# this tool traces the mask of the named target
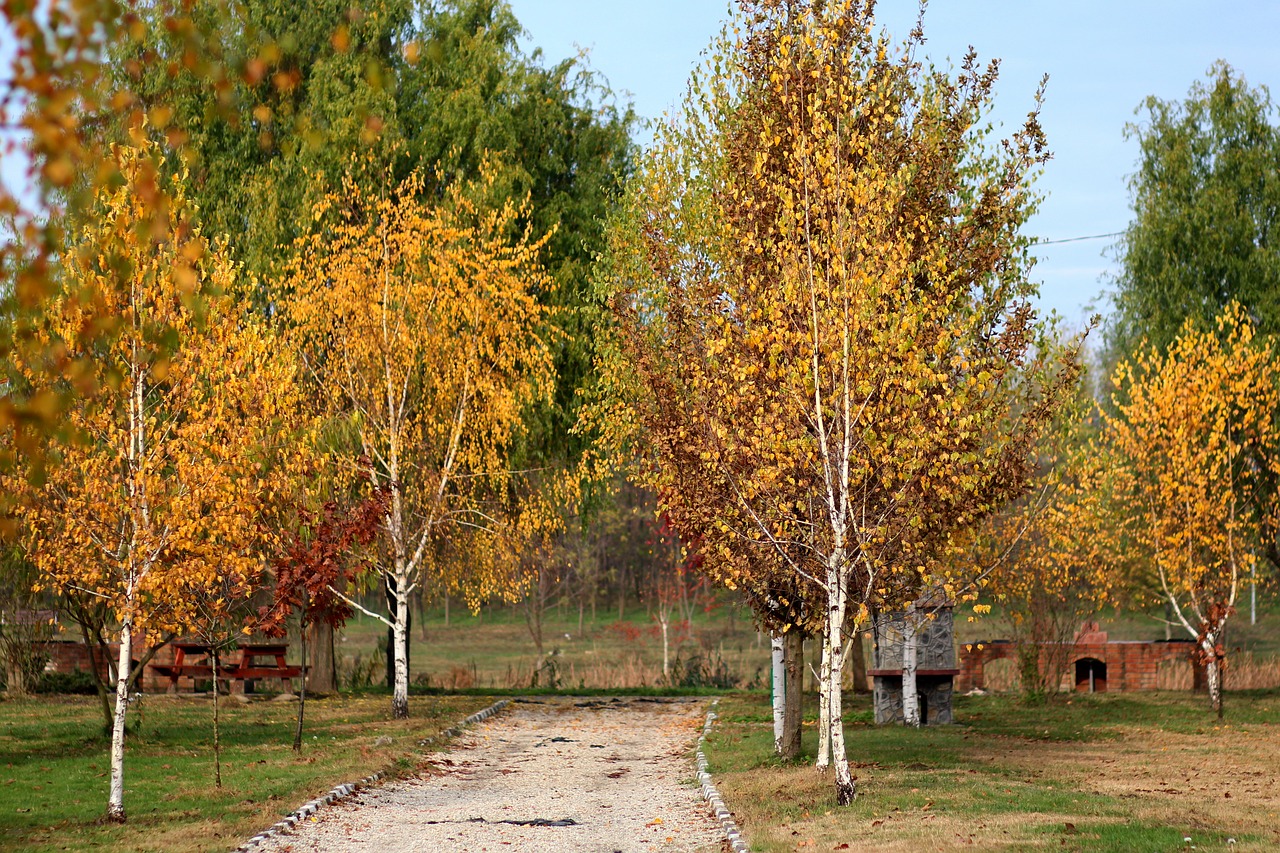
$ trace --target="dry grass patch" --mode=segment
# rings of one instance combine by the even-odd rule
[[[1238,722],[1216,728],[1200,697],[1163,694],[1079,698],[1032,708],[1005,697],[966,698],[958,708],[959,725],[917,731],[872,725],[866,701],[857,699],[848,719],[848,749],[859,776],[860,796],[850,809],[836,808],[830,777],[822,778],[808,765],[781,765],[770,756],[772,734],[767,697],[737,696],[723,702],[722,720],[707,747],[713,776],[756,851],[864,849],[882,851],[957,850],[1182,850],[1189,836],[1199,850],[1280,850],[1280,696],[1273,692],[1231,697]],[[811,754],[817,739],[807,730],[805,744]]]
[[[1280,850],[1280,727],[1273,725],[1236,725],[1210,726],[1203,735],[1135,729],[1116,746],[1045,744],[1022,744],[1006,753],[1005,762],[1030,774],[1043,775],[1049,766],[1054,776],[1083,791],[1125,801],[1129,814],[1145,823],[1182,826],[1212,832],[1225,827],[1237,836],[1257,838],[1256,850]],[[1238,844],[1236,849],[1250,849],[1250,844]]]

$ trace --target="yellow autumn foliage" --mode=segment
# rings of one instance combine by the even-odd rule
[[[1154,588],[1156,599],[1168,602],[1177,623],[1200,644],[1214,707],[1221,713],[1220,667],[1226,653],[1221,635],[1243,588],[1257,573],[1260,559],[1275,542],[1279,511],[1268,490],[1280,475],[1280,433],[1274,417],[1280,406],[1280,381],[1273,342],[1257,339],[1255,328],[1243,306],[1233,302],[1218,316],[1212,329],[1201,329],[1189,321],[1165,354],[1147,345],[1116,368],[1112,383],[1126,394],[1115,401],[1115,414],[1105,414],[1107,459],[1113,471],[1111,533],[1148,568],[1137,580]]]
[[[226,577],[253,578],[260,569],[264,532],[260,517],[289,463],[276,457],[281,433],[296,426],[295,368],[266,323],[240,308],[229,295],[237,289],[235,266],[192,227],[180,180],[167,189],[170,202],[162,217],[153,211],[156,152],[150,144],[136,143],[115,149],[124,184],[98,193],[96,218],[79,236],[79,250],[68,255],[63,287],[47,306],[39,330],[48,347],[77,370],[62,381],[76,387],[67,416],[74,439],[53,446],[45,483],[29,490],[23,512],[30,554],[51,586],[108,600],[117,617],[152,633],[187,630],[195,617],[193,591],[220,587]],[[19,358],[15,366],[34,387],[47,380],[48,368]],[[83,328],[103,317],[114,318],[111,333],[85,338]]]

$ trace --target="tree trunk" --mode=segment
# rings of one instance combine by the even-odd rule
[[[860,631],[854,630],[850,639],[849,653],[852,683],[852,689],[855,694],[868,694],[872,692],[868,684],[867,666],[863,638]]]
[[[538,688],[541,684],[541,676],[546,663],[545,647],[541,638],[539,635],[535,635],[535,658],[530,679],[530,688]]]
[[[1207,686],[1212,709],[1216,712],[1219,720],[1224,719],[1222,672],[1221,662],[1217,654],[1215,636],[1209,633],[1202,642],[1202,648],[1205,658],[1205,669]]]
[[[775,754],[781,756],[783,752],[784,712],[786,689],[785,672],[785,658],[784,641],[781,634],[776,634],[771,637],[772,685],[772,702],[774,729],[774,742]]]
[[[627,583],[627,574],[626,565],[624,564],[619,568],[618,583],[618,620],[620,621],[624,618],[625,612],[626,587]]]
[[[125,727],[128,704],[128,678],[131,661],[131,641],[132,617],[126,614],[121,625],[118,663],[116,669],[116,704],[113,718],[110,763],[110,781],[108,805],[106,819],[110,822],[125,823],[126,815],[123,803]]]
[[[299,703],[293,746],[293,751],[297,753],[301,752],[304,722],[307,679],[308,672],[304,669],[300,676]],[[302,645],[301,656],[305,663],[308,659],[307,636],[309,627],[306,623],[306,619],[302,617],[300,627],[300,640]],[[332,637],[332,631],[330,627],[330,637]]]
[[[335,650],[335,632],[333,626],[321,620],[310,627],[311,639],[310,643],[304,640],[303,661],[309,659],[305,649],[310,645],[310,671],[304,675],[306,685],[313,695],[337,693]]]
[[[921,722],[917,680],[918,658],[917,638],[918,632],[916,611],[914,605],[909,605],[904,615],[902,658],[902,692],[904,725],[920,728]]]
[[[83,621],[79,621],[81,633],[88,654],[90,658],[90,671],[101,703],[101,707],[104,717],[104,731],[111,731],[113,722],[113,716],[106,684],[99,669],[99,661],[103,650],[90,640],[88,629]],[[106,665],[105,658],[102,663]]]
[[[827,622],[831,660],[831,669],[828,673],[832,762],[834,766],[837,804],[843,806],[852,804],[856,796],[856,787],[847,757],[843,725],[842,694],[840,680],[843,669],[843,628],[846,615],[846,594],[839,566],[842,555],[832,554],[827,574],[827,587],[829,591]]]
[[[788,759],[798,758],[801,751],[801,731],[803,688],[803,635],[798,628],[794,628],[783,635],[785,676],[785,686],[783,716],[783,731],[781,756]]]
[[[1250,625],[1257,625],[1257,571],[1256,564],[1251,566],[1250,571]]]
[[[385,582],[388,611],[391,623],[387,629],[386,685],[394,693],[396,681],[396,645],[395,624],[399,620],[402,609],[399,604],[396,590],[408,586],[408,578],[397,581],[394,577],[388,577]],[[410,609],[406,606],[404,610],[405,625],[404,674],[407,682],[410,661],[408,638],[412,623]]]
[[[212,646],[211,656],[213,703],[213,742],[215,762],[215,787],[221,790],[222,784],[220,766],[220,730],[218,681],[219,673],[219,649],[215,642]]]
[[[663,651],[663,674],[664,680],[670,678],[669,653],[669,614],[659,619],[661,628]]]
[[[541,685],[541,678],[546,662],[545,646],[543,628],[545,603],[542,586],[542,569],[540,565],[536,569],[536,580],[523,604],[523,610],[527,628],[535,646],[536,657],[530,679],[530,688],[536,688]]]
[[[821,648],[821,658],[819,674],[819,731],[818,754],[814,767],[820,772],[825,772],[831,766],[831,727],[830,702],[832,685],[839,687],[841,681],[839,677],[833,678],[831,668],[832,658],[828,634],[825,630],[820,634]]]
[[[393,630],[394,652],[394,681],[392,705],[393,717],[397,719],[406,719],[409,715],[408,690],[408,669],[409,663],[408,652],[409,608],[405,601],[398,601]],[[403,586],[403,579],[399,586]]]

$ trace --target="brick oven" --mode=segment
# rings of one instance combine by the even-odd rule
[[[1191,661],[1195,645],[1192,640],[1112,641],[1094,626],[1087,626],[1072,644],[1040,644],[1040,664],[1043,670],[1053,660],[1066,661],[1060,689],[1079,692],[1100,692],[1148,691],[1157,689],[1160,664],[1169,661]],[[1015,658],[1016,645],[1009,640],[995,640],[961,645],[959,651],[959,670],[955,688],[961,692],[985,688],[985,666],[995,660]],[[1203,667],[1194,664],[1194,687],[1199,690],[1204,678]]]

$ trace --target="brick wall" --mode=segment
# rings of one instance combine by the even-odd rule
[[[1066,657],[1067,662],[1061,687],[1067,690],[1088,690],[1088,682],[1077,680],[1077,662],[1089,660],[1098,661],[1105,666],[1105,680],[1100,676],[1101,668],[1095,668],[1095,688],[1100,692],[1157,690],[1159,666],[1164,661],[1189,660],[1194,646],[1191,641],[1111,641],[1107,642],[1081,642],[1073,644]],[[964,692],[985,686],[985,666],[992,661],[1015,657],[1016,645],[1008,641],[961,644],[959,652],[959,673],[956,679],[956,691]],[[1051,657],[1063,654],[1061,647],[1051,648],[1046,644],[1040,651],[1042,668]],[[1194,682],[1199,686],[1203,681],[1202,667],[1197,666]]]
[[[81,642],[69,640],[51,640],[40,644],[47,659],[46,671],[65,673],[91,672],[95,665],[100,675],[105,681],[109,672],[107,661],[101,660],[97,647],[87,647]],[[169,686],[168,679],[159,680],[148,666],[140,679],[142,690],[149,693],[162,692]],[[151,663],[170,663],[173,659],[173,648],[165,644],[152,659]],[[112,642],[109,646],[110,659],[113,664],[118,659],[119,645]],[[140,657],[135,650],[134,660]]]

